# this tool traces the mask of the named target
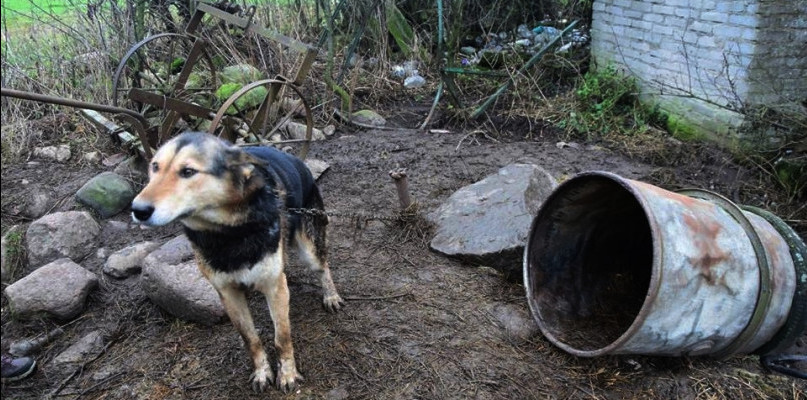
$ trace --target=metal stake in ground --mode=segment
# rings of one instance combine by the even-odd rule
[[[412,203],[408,187],[408,181],[406,171],[404,168],[399,168],[389,171],[389,175],[392,179],[396,186],[398,196],[402,212],[407,211],[410,207]]]

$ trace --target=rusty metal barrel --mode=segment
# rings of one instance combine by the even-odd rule
[[[613,354],[682,355],[708,355],[719,358],[762,351],[766,354],[792,344],[805,329],[807,274],[805,263],[807,248],[795,232],[770,213],[742,209],[720,195],[701,190],[676,193],[606,172],[586,172],[578,175],[560,185],[544,203],[534,219],[524,252],[524,282],[530,309],[543,334],[554,344],[571,354],[588,357]]]

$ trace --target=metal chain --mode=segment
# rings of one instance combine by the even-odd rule
[[[415,214],[405,213],[394,216],[375,214],[353,213],[326,211],[318,209],[302,208],[289,208],[285,210],[291,214],[304,215],[314,217],[329,217],[346,218],[354,220],[358,222],[362,221],[366,222],[375,220],[380,221],[407,221],[412,219]]]
[[[415,208],[411,208],[398,215],[393,216],[376,214],[353,213],[343,212],[327,211],[319,209],[307,208],[285,208],[286,213],[313,217],[330,217],[345,218],[353,220],[357,226],[370,221],[389,221],[402,222],[411,221],[417,214]],[[276,188],[273,191],[278,198],[285,198],[285,192]]]

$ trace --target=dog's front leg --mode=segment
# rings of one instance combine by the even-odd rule
[[[265,281],[265,287],[258,288],[267,298],[275,333],[275,346],[277,350],[279,361],[276,383],[277,387],[285,392],[292,391],[303,378],[301,374],[297,371],[292,342],[289,315],[289,292],[285,273],[281,272]]]
[[[223,304],[229,317],[236,329],[240,334],[246,346],[254,365],[254,371],[251,376],[252,389],[255,391],[264,392],[268,382],[273,381],[273,375],[263,346],[259,336],[255,328],[244,292],[238,288],[228,285],[221,288],[217,288]]]

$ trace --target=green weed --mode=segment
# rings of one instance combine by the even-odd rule
[[[645,132],[651,126],[664,126],[667,116],[656,107],[649,107],[641,103],[638,98],[638,89],[635,79],[624,74],[612,66],[606,66],[586,73],[575,93],[577,103],[574,110],[559,124],[566,129],[584,135],[588,138],[615,134],[622,135],[631,135]]]
[[[17,274],[23,265],[25,256],[25,249],[23,241],[24,237],[24,230],[18,226],[12,226],[4,235],[3,240],[5,244],[4,248],[5,252],[3,256],[7,270],[6,271],[7,276],[6,278],[9,282],[13,282]]]

